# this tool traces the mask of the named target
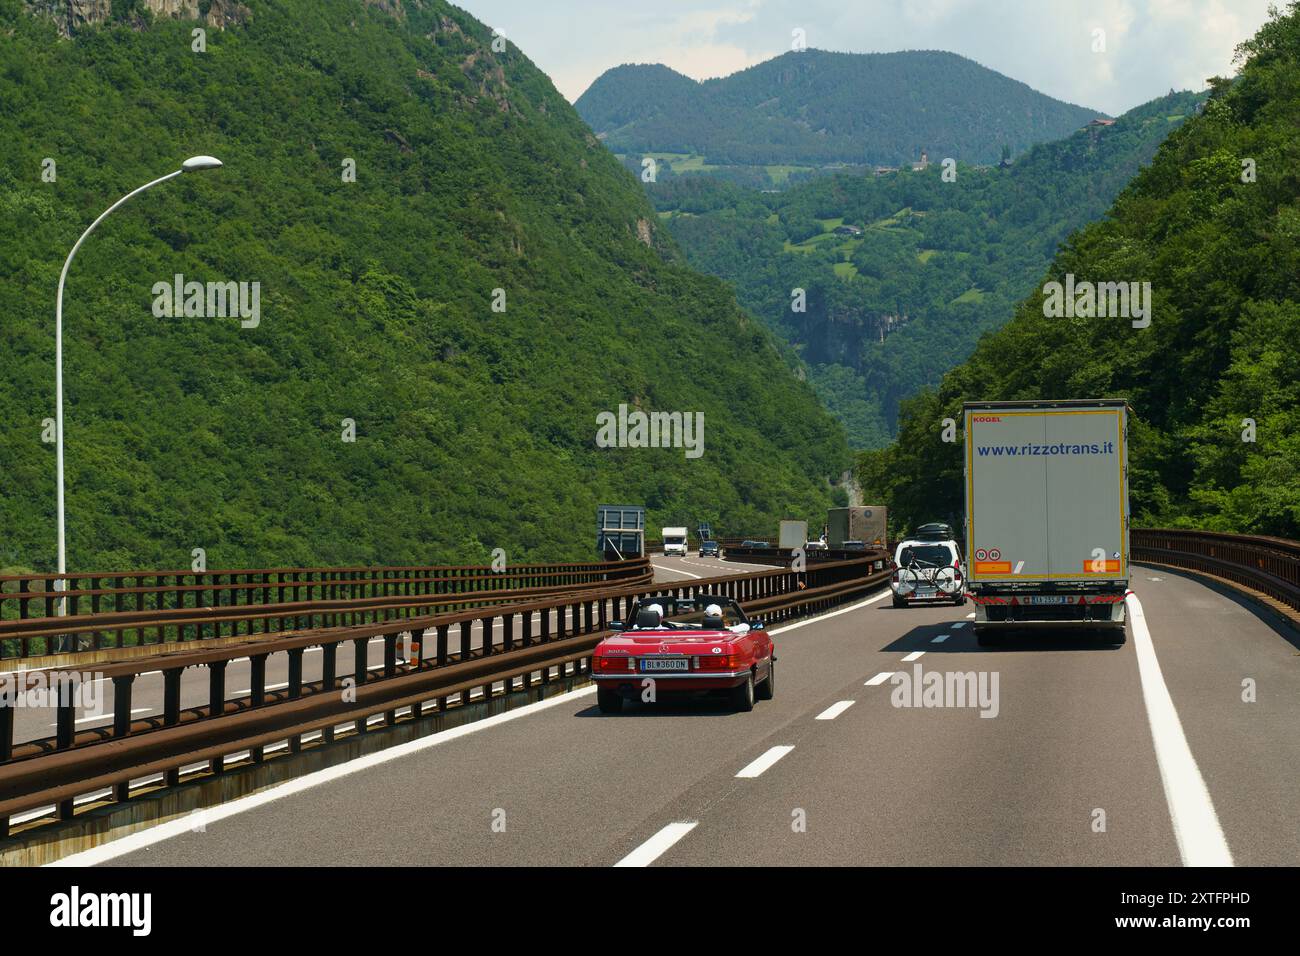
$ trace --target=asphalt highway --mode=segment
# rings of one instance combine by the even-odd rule
[[[1300,650],[1248,605],[1180,574],[1136,567],[1128,638],[1120,645],[1094,634],[1024,636],[980,649],[969,627],[969,606],[893,609],[886,595],[773,631],[778,657],[776,695],[747,714],[732,713],[723,702],[687,701],[633,706],[620,715],[600,716],[590,688],[390,750],[202,813],[202,826],[168,824],[66,861],[123,865],[327,865],[1066,864],[1071,865],[1300,864],[1300,734]],[[938,672],[954,688],[963,674],[986,695],[932,700],[946,706],[898,706],[905,689],[890,678]],[[663,572],[696,573],[678,558]]]

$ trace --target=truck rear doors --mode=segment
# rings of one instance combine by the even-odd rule
[[[971,583],[1090,583],[1128,580],[1128,506],[1126,444],[1126,405],[1120,400],[1082,402],[968,403],[964,409],[966,440],[967,553]]]

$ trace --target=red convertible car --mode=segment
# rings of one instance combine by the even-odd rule
[[[633,605],[630,626],[616,621],[611,626],[617,633],[602,640],[592,653],[592,676],[597,685],[598,704],[602,713],[619,713],[626,699],[656,700],[660,694],[708,693],[727,694],[736,710],[751,711],[755,700],[771,700],[774,690],[774,648],[761,620],[748,618],[733,599],[710,595],[699,595],[688,599],[650,595]]]

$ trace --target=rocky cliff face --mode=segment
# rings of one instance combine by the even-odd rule
[[[149,11],[153,16],[200,21],[213,28],[224,29],[227,25],[242,23],[251,18],[251,11],[236,0],[138,0],[133,9]],[[113,14],[113,0],[25,0],[25,5],[29,12],[54,19],[63,35],[70,36],[81,29],[107,21]]]

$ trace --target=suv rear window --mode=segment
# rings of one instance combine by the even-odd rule
[[[948,546],[939,544],[905,546],[901,551],[898,560],[899,567],[906,567],[914,561],[919,564],[933,566],[944,566],[953,564],[954,556]]]

